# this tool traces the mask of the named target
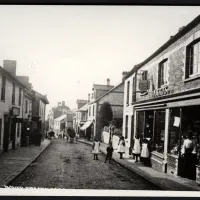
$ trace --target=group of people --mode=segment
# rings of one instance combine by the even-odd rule
[[[138,162],[138,158],[141,158],[139,159],[145,163],[143,164],[148,164],[149,159],[150,155],[149,148],[149,143],[148,139],[144,139],[142,144],[137,134],[134,140],[133,151],[132,149],[133,156],[136,160],[136,162]],[[118,150],[116,151],[119,153],[120,157],[120,159],[123,159],[123,155],[125,152],[125,140],[123,136],[121,136],[119,140],[118,146]],[[98,155],[100,152],[100,142],[95,138],[94,142],[93,143],[92,153],[94,154],[94,160],[98,160]],[[113,152],[114,150],[112,146],[112,142],[110,142],[109,145],[106,150],[107,152],[105,162],[105,164],[107,160],[111,161]]]

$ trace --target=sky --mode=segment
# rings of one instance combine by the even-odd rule
[[[0,24],[1,30],[0,47],[0,65],[2,66],[3,60],[17,60],[17,75],[27,75],[35,90],[47,96],[50,103],[47,107],[47,114],[52,107],[56,106],[58,102],[63,101],[72,109],[77,107],[76,102],[77,99],[87,99],[93,84],[106,84],[106,79],[110,77],[110,85],[118,85],[122,79],[122,72],[131,70],[133,66],[143,61],[155,51],[173,35],[177,33],[179,28],[186,25],[200,14],[200,7],[195,7],[143,6],[61,6],[51,5],[48,6],[0,5]]]

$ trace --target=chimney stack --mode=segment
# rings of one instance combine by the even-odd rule
[[[185,26],[183,26],[179,28],[178,32],[182,31],[183,28],[184,30]]]
[[[127,71],[123,71],[122,74],[122,81],[123,81],[125,77],[129,72]]]
[[[14,76],[16,76],[16,63],[18,63],[14,60],[3,60],[3,68],[7,71]]]
[[[110,80],[111,79],[107,78],[107,86],[111,85],[110,84]]]
[[[64,108],[65,104],[65,101],[62,101],[62,105]]]
[[[90,94],[88,94],[88,104],[90,101]]]

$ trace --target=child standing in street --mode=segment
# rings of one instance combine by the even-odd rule
[[[109,143],[109,145],[106,150],[107,150],[107,156],[106,154],[105,164],[106,162],[109,158],[109,163],[111,163],[112,156],[113,150],[112,143]]]
[[[138,162],[138,158],[140,157],[141,149],[140,139],[139,139],[138,135],[136,135],[134,140],[133,151],[132,150],[133,155],[136,159],[136,162]]]
[[[93,144],[93,149],[92,153],[94,154],[94,159],[92,160],[99,160],[98,157],[99,152],[100,154],[100,143],[97,139],[96,137]]]

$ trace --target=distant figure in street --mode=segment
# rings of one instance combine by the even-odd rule
[[[135,158],[136,162],[138,162],[138,158],[140,157],[141,149],[140,139],[136,133],[136,135],[134,141],[132,153],[133,153],[133,157]]]
[[[109,145],[106,150],[107,150],[107,156],[106,154],[105,164],[106,162],[109,158],[109,163],[111,163],[112,156],[113,150],[112,144],[110,141]]]
[[[93,149],[92,153],[94,154],[94,159],[92,160],[100,160],[98,159],[98,155],[100,152],[100,142],[95,138],[93,145]]]
[[[120,159],[124,158],[123,157],[124,152],[125,154],[125,141],[123,136],[121,136],[118,144],[118,152],[120,155]]]

